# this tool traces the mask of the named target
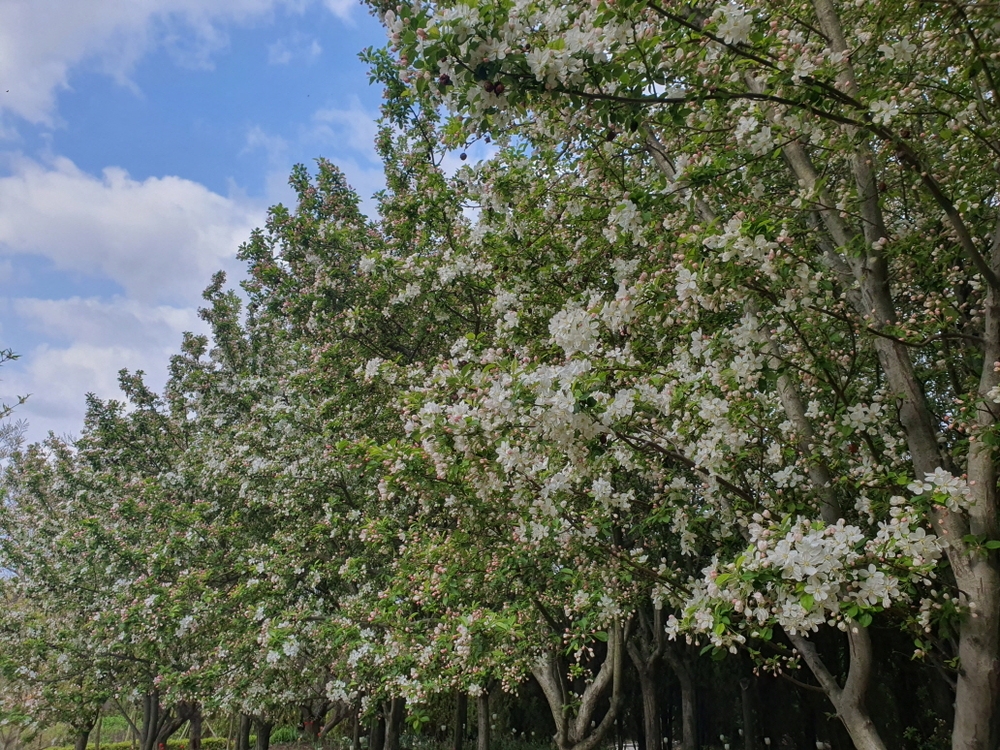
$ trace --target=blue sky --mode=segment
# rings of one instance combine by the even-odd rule
[[[364,6],[346,0],[5,0],[0,5],[0,348],[13,348],[22,358],[0,370],[0,401],[28,392],[32,395],[16,414],[29,422],[29,439],[79,432],[86,392],[114,398],[119,368],[144,369],[152,386],[162,386],[168,357],[177,349],[183,330],[204,330],[196,314],[201,292],[216,269],[238,273],[235,250],[263,220],[268,206],[291,198],[286,181],[292,165],[325,156],[341,166],[364,199],[382,186],[382,171],[372,146],[381,91],[368,85],[366,68],[356,57],[361,48],[384,43],[384,32]]]

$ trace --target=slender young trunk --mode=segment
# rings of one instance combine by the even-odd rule
[[[1000,694],[1000,568],[996,554],[983,557],[964,541],[967,535],[997,539],[996,448],[980,440],[969,440],[968,473],[973,503],[966,515],[940,510],[932,514],[936,529],[946,542],[946,553],[969,612],[960,625],[959,656],[961,667],[957,679],[952,744],[954,750],[994,750],[998,741],[995,725]],[[880,338],[874,342],[889,385],[898,394],[900,422],[905,430],[914,470],[918,479],[940,467],[952,469],[937,447],[934,418],[923,394],[909,352],[898,342]],[[981,257],[955,208],[941,205],[959,241],[986,282],[982,340],[984,362],[978,390],[979,397],[988,401],[988,393],[1000,380],[993,364],[1000,359],[1000,294],[997,281],[1000,270],[1000,222],[996,228],[988,259]],[[895,320],[895,312],[883,261],[877,257],[854,271],[864,299],[859,314],[874,312],[875,328]],[[854,160],[859,193],[865,196],[862,209],[867,244],[885,237],[871,165],[875,163],[867,149]],[[833,0],[814,0],[817,16],[834,52],[849,50]],[[984,405],[979,407],[977,428],[985,432],[997,423],[995,413]],[[850,62],[839,76],[850,95],[857,93]],[[825,210],[822,217],[829,227],[836,223],[831,211]],[[925,187],[932,177],[920,171]],[[940,204],[943,195],[929,191]],[[838,245],[848,244],[835,237]]]
[[[873,659],[870,638],[867,630],[850,621],[848,630],[850,653],[850,664],[845,686],[841,688],[836,679],[823,662],[813,643],[799,634],[789,635],[789,639],[801,655],[835,707],[838,717],[850,735],[857,750],[887,750],[865,706],[865,694],[869,685]]]
[[[103,722],[103,713],[99,711],[95,731],[95,750],[100,750],[101,744],[101,733]]]
[[[1000,699],[1000,568],[997,551],[982,555],[978,550],[963,550],[965,565],[954,566],[956,579],[970,613],[961,621],[958,654],[961,666],[956,679],[955,715],[952,738],[954,750],[991,750],[999,745]],[[996,448],[980,438],[969,444],[968,478],[975,502],[969,510],[969,532],[980,538],[995,539],[999,538]],[[984,361],[978,389],[979,397],[988,403],[988,393],[1000,383],[1000,375],[993,366],[1000,358],[1000,291],[990,286],[984,303],[983,346]],[[994,427],[997,420],[992,410],[984,404],[978,408],[977,427],[985,433]],[[995,229],[990,255],[990,265],[995,274],[1000,273],[1000,220]]]
[[[478,728],[477,741],[477,750],[490,750],[491,739],[490,734],[490,708],[489,695],[487,691],[483,690],[477,697],[477,724]]]
[[[384,750],[400,750],[400,738],[405,710],[405,698],[399,697],[394,697],[389,704],[388,717],[386,725],[385,744]]]
[[[456,703],[453,726],[452,750],[462,750],[466,731],[467,717],[468,710],[467,705],[468,701],[466,692],[458,691],[456,695]]]
[[[555,742],[559,750],[594,750],[603,744],[613,728],[621,706],[624,672],[624,653],[631,628],[630,620],[625,626],[615,621],[608,633],[607,654],[601,668],[579,697],[575,716],[570,716],[570,707],[577,702],[576,696],[571,697],[565,683],[565,671],[554,653],[548,652],[543,655],[531,670],[543,690],[556,726]],[[596,726],[592,726],[595,714],[604,694],[610,686],[611,691],[610,704],[603,718]]]

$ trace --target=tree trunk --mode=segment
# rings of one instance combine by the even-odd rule
[[[662,730],[660,724],[660,708],[658,698],[655,669],[637,670],[642,698],[643,718],[643,727],[645,742],[645,750],[662,750]]]
[[[626,647],[638,675],[642,699],[643,715],[643,736],[645,750],[662,750],[662,732],[659,697],[657,687],[658,666],[665,647],[662,609],[654,609],[652,621],[643,610],[639,611],[639,625],[635,630],[635,635],[627,641]]]
[[[466,731],[468,707],[467,693],[459,690],[456,695],[456,703],[453,726],[452,750],[462,750]]]
[[[359,705],[355,710],[353,719],[352,736],[352,750],[361,750],[361,710]]]
[[[270,721],[267,721],[262,718],[255,718],[254,723],[257,733],[256,737],[255,750],[269,750],[270,744],[270,735],[274,724]]]
[[[997,724],[1000,720],[1000,588],[1000,568],[996,551],[984,555],[975,550],[955,548],[950,555],[959,589],[963,592],[970,613],[961,621],[958,654],[961,667],[956,678],[955,714],[952,737],[954,750],[992,750],[1000,744]],[[969,443],[968,478],[975,502],[969,510],[969,532],[981,538],[994,539],[999,538],[996,448],[980,439]],[[988,393],[1000,383],[1000,375],[992,364],[1000,359],[1000,291],[990,286],[984,304],[984,362],[978,388],[979,397],[988,401]],[[1000,220],[995,229],[989,260],[994,274],[1000,274]],[[994,428],[996,421],[994,412],[980,404],[977,415],[977,427],[984,432]],[[954,558],[961,554],[964,565],[954,565]],[[949,539],[953,547],[961,540]]]
[[[968,473],[973,502],[967,515],[940,510],[931,512],[936,531],[946,542],[946,550],[957,584],[971,612],[960,625],[959,660],[961,665],[956,684],[955,717],[952,734],[953,750],[993,750],[997,743],[994,725],[1000,696],[1000,569],[995,553],[983,558],[963,540],[968,534],[995,539],[998,531],[996,492],[995,448],[979,440],[969,442]],[[941,467],[951,470],[949,456],[941,456],[936,439],[936,422],[922,389],[909,353],[902,344],[889,338],[876,338],[873,342],[890,387],[897,393],[900,422],[905,431],[915,476],[919,479]],[[986,268],[955,210],[945,211],[961,243],[967,247],[982,276],[988,281],[982,335],[983,363],[978,392],[982,399],[1000,380],[992,365],[1000,358],[1000,294],[995,285],[1000,266],[1000,222],[996,228]],[[850,263],[861,292],[860,316],[872,315],[876,329],[897,319],[883,257],[877,254]],[[868,147],[861,147],[855,160],[855,175],[860,194],[867,196],[861,207],[866,245],[886,237],[872,174],[874,160]],[[849,50],[833,0],[813,0],[818,19],[834,53]],[[821,216],[837,246],[846,247],[850,240],[825,195],[817,195]],[[801,153],[788,160],[807,190],[816,184],[816,172]],[[849,95],[857,95],[849,61],[837,78]],[[984,431],[996,424],[996,416],[987,408],[980,406],[976,427]]]
[[[250,750],[250,738],[252,727],[252,715],[245,713],[240,713],[239,725],[237,733],[236,750]]]
[[[74,742],[74,750],[86,750],[90,735],[98,718],[99,714],[95,714],[94,717],[82,725],[74,727],[76,731]]]
[[[174,734],[191,719],[196,708],[196,703],[181,700],[170,709],[164,710],[158,708],[157,726],[155,727],[154,744],[157,750],[164,748],[170,737]],[[156,701],[158,705],[158,695]]]
[[[388,716],[386,724],[385,743],[384,750],[400,750],[400,738],[405,711],[405,698],[399,697],[394,697],[389,704]]]
[[[369,741],[369,750],[384,750],[385,746],[386,732],[386,720],[385,715],[381,707],[376,710],[376,714],[372,719]]]
[[[687,662],[683,653],[683,646],[676,643],[675,647],[664,648],[663,655],[671,669],[677,677],[680,690],[681,708],[681,750],[697,750],[698,746],[697,719],[697,691],[692,668]]]
[[[314,744],[329,731],[342,721],[347,715],[347,707],[342,704],[334,705],[334,712],[328,723],[324,724],[324,720],[331,707],[330,702],[325,700],[319,703],[313,702],[301,706],[300,714],[303,733],[310,743]]]
[[[869,685],[873,660],[870,638],[867,630],[854,622],[849,622],[848,632],[850,652],[850,663],[845,686],[841,688],[820,657],[813,643],[799,634],[789,635],[789,639],[801,655],[833,704],[842,723],[850,735],[857,750],[887,750],[865,706],[865,695]]]
[[[682,750],[695,750],[699,747],[697,727],[697,689],[689,669],[685,668],[678,674],[681,696]]]
[[[478,728],[477,741],[477,750],[490,750],[491,739],[490,734],[490,714],[489,695],[487,691],[483,690],[477,697],[477,724]]]
[[[143,721],[140,740],[140,750],[157,750],[156,745],[157,736],[162,723],[162,711],[159,701],[159,692],[155,690],[143,696]]]
[[[195,702],[193,707],[190,719],[189,740],[188,746],[189,750],[201,750],[202,730],[202,715],[201,706]]]
[[[740,680],[741,698],[743,739],[744,750],[758,750],[757,735],[757,730],[754,710],[755,706],[753,691],[753,684],[751,678],[744,678]]]
[[[674,723],[673,702],[673,685],[668,683],[666,693],[666,698],[662,706],[661,721],[661,725],[664,730],[664,745],[667,750],[673,750],[674,744],[674,738],[673,727]]]
[[[631,625],[631,620],[624,626],[616,621],[608,633],[607,654],[601,668],[579,697],[571,695],[565,683],[565,670],[555,653],[546,651],[533,667],[532,672],[545,694],[556,728],[555,742],[559,750],[594,750],[603,744],[613,728],[621,706],[624,672],[624,653]],[[610,704],[600,723],[594,728],[592,721],[605,692],[611,687]],[[576,703],[576,716],[571,715],[572,705]]]

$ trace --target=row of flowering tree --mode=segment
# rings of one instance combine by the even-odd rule
[[[127,404],[92,402],[83,436],[73,447],[53,439],[13,456],[2,510],[7,681],[12,699],[56,712],[85,738],[100,704],[140,705],[145,750],[206,710],[239,711],[263,731],[294,709],[313,736],[358,712],[375,717],[370,742],[395,750],[404,714],[447,692],[477,696],[484,744],[491,692],[533,680],[547,704],[558,750],[592,750],[606,743],[632,700],[639,701],[647,750],[661,747],[663,672],[679,686],[684,748],[699,743],[697,673],[707,659],[753,664],[821,694],[857,749],[901,747],[901,726],[871,710],[869,696],[902,644],[943,687],[953,748],[993,750],[1000,689],[1000,576],[996,457],[1000,380],[1000,255],[997,10],[991,3],[811,2],[712,5],[624,0],[377,3],[392,45],[368,58],[388,97],[379,142],[388,184],[370,221],[333,166],[293,173],[297,210],[279,208],[241,250],[249,269],[242,303],[219,276],[205,294],[212,339],[188,337],[162,397],[125,373]],[[442,159],[481,140],[491,157],[447,176]],[[748,749],[755,746],[751,700],[739,724]]]

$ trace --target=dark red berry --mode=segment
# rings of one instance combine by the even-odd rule
[[[460,159],[464,161],[468,158],[467,153],[463,152],[460,155]]]
[[[485,91],[489,92],[493,92],[494,90],[494,84],[490,81],[485,81],[483,85]]]
[[[443,86],[453,85],[449,75],[442,73],[439,77],[439,83]]]
[[[494,91],[498,96],[504,93],[505,87],[503,83],[497,83],[494,87]]]

